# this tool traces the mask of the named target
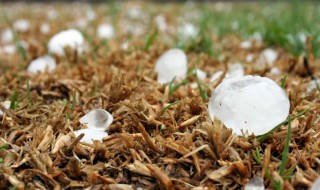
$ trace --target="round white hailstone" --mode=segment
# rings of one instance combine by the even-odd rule
[[[237,77],[226,79],[215,89],[210,99],[208,110],[213,121],[215,117],[223,122],[227,127],[232,129],[237,135],[242,135],[241,129],[244,132],[248,131],[250,135],[252,132],[256,135],[261,135],[266,133],[285,120],[289,114],[290,102],[283,89],[278,86],[274,81],[268,78],[264,77],[247,75],[243,77]]]
[[[9,28],[7,28],[3,30],[1,34],[1,42],[4,43],[9,43],[13,41],[14,37],[14,35],[11,29]]]
[[[250,49],[252,46],[252,42],[248,40],[246,41],[242,41],[240,44],[240,48],[245,49]]]
[[[55,70],[56,68],[56,64],[55,59],[48,55],[46,55],[36,58],[38,59],[32,60],[27,69],[28,73],[33,74],[37,74],[39,72],[44,72],[46,71],[51,72]]]
[[[97,33],[99,38],[105,39],[109,39],[113,38],[115,34],[114,29],[114,28],[111,24],[105,23],[104,24],[100,24],[97,29]]]
[[[189,23],[186,23],[184,24],[177,29],[178,34],[182,36],[184,38],[193,38],[197,36],[198,34],[198,30],[193,24]]]
[[[166,19],[163,15],[159,14],[161,15],[157,15],[155,18],[155,21],[158,29],[163,32],[166,31],[167,31],[168,27],[166,20]]]
[[[195,74],[196,72],[196,74],[198,78],[198,79],[203,80],[205,80],[207,76],[206,72],[200,69],[197,69],[193,71]]]
[[[12,55],[13,54],[16,52],[16,46],[12,44],[8,44],[8,45],[3,46],[2,51],[4,54]]]
[[[234,63],[236,64],[231,64],[229,67],[229,69],[226,75],[227,78],[237,77],[241,77],[244,76],[244,70],[243,65],[239,63]]]
[[[307,88],[307,92],[311,92],[318,89],[318,84],[320,88],[320,79],[315,79],[311,81],[310,82]]]
[[[61,56],[63,56],[65,55],[64,48],[69,47],[73,49],[77,49],[77,52],[80,53],[84,52],[85,48],[85,42],[83,37],[81,33],[77,30],[73,29],[69,29],[69,30],[62,31],[52,37],[48,43],[48,49],[49,53],[54,54]]]
[[[262,41],[263,38],[261,33],[260,32],[256,32],[252,34],[251,39],[258,41]]]
[[[274,67],[272,69],[271,67],[270,73],[274,75],[280,75],[281,73],[282,72],[278,69],[280,68]]]
[[[79,120],[81,124],[85,124],[89,129],[99,130],[101,131],[108,130],[109,127],[113,121],[113,117],[110,113],[103,109],[94,109],[82,117]]]
[[[246,61],[250,63],[254,60],[254,55],[252,54],[248,54],[246,57]]]
[[[16,31],[21,32],[27,32],[29,30],[30,24],[28,20],[24,19],[20,19],[20,20],[15,21],[13,25],[13,27]]]
[[[319,190],[320,188],[320,177],[318,177],[317,181],[316,179],[310,190]]]
[[[44,23],[40,25],[40,32],[43,34],[49,34],[51,30],[51,28],[49,24],[45,23]]]
[[[11,104],[11,101],[3,101],[5,102],[0,102],[4,108],[9,109]],[[4,114],[0,109],[0,116]]]
[[[263,179],[259,177],[255,177],[251,179],[246,183],[246,184],[244,188],[244,190],[265,190]]]
[[[80,142],[84,142],[89,144],[93,144],[93,140],[103,141],[102,140],[103,138],[108,136],[108,133],[104,132],[105,131],[96,130],[88,128],[86,129],[82,129],[75,131],[74,132],[74,133],[76,136],[77,137],[83,133],[84,135],[84,136],[80,141]]]
[[[124,50],[128,50],[129,46],[129,41],[126,41],[121,44],[121,49]]]
[[[259,65],[263,65],[267,64],[269,67],[273,66],[274,62],[276,61],[278,57],[278,53],[274,50],[269,48],[267,49],[265,49],[260,55],[260,59],[259,57],[258,63]]]
[[[157,61],[155,65],[155,71],[156,71],[158,75],[157,82],[163,84],[168,83],[172,81],[175,77],[182,79],[184,79],[187,73],[187,57],[185,53],[180,49],[171,49],[167,51],[157,60]]]
[[[213,74],[214,75],[210,78],[210,82],[212,83],[216,81],[216,80],[220,78],[220,77],[223,73],[223,71],[217,71],[217,72]]]

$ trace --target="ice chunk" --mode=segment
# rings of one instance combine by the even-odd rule
[[[255,177],[251,179],[250,179],[246,185],[245,184],[244,190],[265,190],[264,183],[263,184],[263,179],[259,177]]]
[[[272,69],[271,67],[270,73],[274,75],[280,75],[281,73],[282,72],[278,69],[280,68],[274,67]]]
[[[10,55],[14,54],[16,51],[16,46],[12,44],[8,44],[4,46],[3,45],[1,53],[7,54]]]
[[[307,92],[311,92],[317,89],[318,89],[318,84],[320,88],[320,79],[315,79],[311,81],[310,82],[307,88]]]
[[[75,131],[74,132],[74,133],[76,136],[77,137],[83,133],[84,135],[84,136],[81,140],[81,142],[84,142],[89,144],[93,144],[93,140],[103,141],[102,140],[103,138],[109,135],[107,134],[109,133],[107,133],[103,131],[87,128],[88,129],[82,129]]]
[[[320,188],[320,177],[316,180],[315,181],[310,190],[319,190]]]
[[[184,23],[184,24],[180,26],[177,30],[178,34],[179,35],[184,38],[193,38],[197,36],[198,34],[198,30],[193,24],[189,23]]]
[[[114,29],[114,28],[111,24],[105,23],[104,24],[100,24],[97,29],[97,34],[99,38],[105,39],[109,39],[113,38],[115,34]]]
[[[250,63],[251,62],[254,60],[254,55],[252,54],[248,54],[246,57],[246,61]]]
[[[46,70],[50,72],[54,71],[56,67],[56,64],[55,59],[48,55],[46,55],[44,56],[38,57],[38,58],[32,61],[31,62],[28,67],[27,69],[28,73],[33,74],[35,74],[39,72],[45,72]]]
[[[9,43],[13,41],[14,37],[14,35],[11,29],[10,28],[6,28],[2,31],[1,36],[1,42],[4,43]]]
[[[41,24],[40,28],[40,32],[43,34],[47,34],[50,33],[51,29],[49,24],[45,23]]]
[[[29,30],[30,24],[28,20],[24,19],[20,19],[20,20],[15,21],[13,25],[13,27],[16,31],[21,32],[27,32]]]
[[[203,80],[205,80],[207,76],[206,72],[202,71],[204,70],[199,69],[195,69],[194,71],[193,69],[193,73],[196,73],[198,78],[198,79]]]
[[[213,121],[215,116],[224,123],[227,127],[232,129],[237,135],[242,135],[241,129],[245,132],[253,133],[256,135],[261,135],[266,133],[286,119],[289,113],[290,103],[288,98],[283,89],[278,86],[274,81],[268,78],[264,77],[247,75],[242,77],[237,77],[226,79],[215,89],[210,99],[208,110]]]
[[[9,109],[11,104],[11,101],[3,101],[5,102],[0,102],[2,105],[3,106],[7,109]],[[0,116],[4,114],[0,109]]]
[[[62,31],[52,37],[48,43],[48,49],[49,53],[54,54],[61,56],[63,56],[65,55],[64,48],[69,47],[73,49],[76,49],[78,53],[80,53],[84,52],[85,48],[85,42],[83,37],[81,33],[77,30],[73,29],[69,29],[69,30]]]
[[[171,49],[167,51],[157,60],[157,61],[155,65],[155,71],[157,72],[158,76],[157,81],[162,84],[171,82],[175,77],[182,79],[186,78],[187,70],[187,57],[185,53],[180,49]]]
[[[79,120],[81,124],[83,124],[87,125],[88,128],[102,131],[107,130],[113,121],[113,117],[110,113],[103,109],[94,109],[82,117]]]
[[[243,65],[239,63],[234,63],[236,64],[230,64],[229,69],[226,76],[227,78],[238,77],[244,76],[244,70]]]
[[[217,71],[217,72],[213,74],[214,75],[210,78],[210,82],[212,82],[212,83],[216,81],[216,80],[220,78],[220,77],[223,73],[223,71]]]
[[[240,44],[240,48],[245,49],[250,49],[252,46],[252,42],[248,40],[244,41],[243,40]]]
[[[278,53],[274,50],[269,48],[267,49],[266,49],[261,53],[258,61],[258,65],[259,65],[263,66],[267,64],[267,65],[271,67],[277,59],[278,57]]]

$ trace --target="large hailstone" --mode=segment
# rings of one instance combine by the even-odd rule
[[[171,50],[166,51],[157,61],[155,65],[155,71],[157,72],[158,76],[157,81],[162,84],[168,83],[172,81],[175,77],[178,78],[183,79],[186,77],[187,71],[187,57],[185,53],[180,49],[169,49]]]
[[[80,141],[80,142],[84,142],[89,144],[93,144],[93,140],[103,141],[102,140],[103,138],[109,135],[107,134],[109,133],[107,133],[103,131],[102,131],[88,128],[86,129],[82,129],[74,131],[74,133],[76,136],[77,137],[83,133],[84,135],[84,136]]]
[[[94,109],[82,117],[79,120],[81,124],[85,124],[89,129],[93,129],[103,131],[107,130],[113,121],[113,117],[110,113],[103,109]]]
[[[115,35],[114,28],[111,24],[105,23],[101,24],[100,24],[97,29],[97,34],[99,38],[106,39],[110,39],[114,37]]]
[[[73,49],[76,49],[78,53],[80,53],[84,52],[85,48],[85,41],[81,33],[77,30],[73,29],[69,29],[69,30],[62,31],[55,35],[51,38],[48,44],[48,49],[49,53],[54,54],[61,56],[64,56],[65,54],[64,49],[67,47],[69,47]]]
[[[44,56],[38,57],[38,58],[32,61],[31,62],[28,67],[27,69],[28,73],[33,74],[37,74],[39,72],[45,72],[46,70],[50,72],[54,71],[56,68],[56,64],[55,59],[48,55],[46,55]]]
[[[241,129],[245,132],[247,131],[256,135],[261,135],[266,133],[286,119],[289,113],[290,106],[290,102],[283,89],[278,86],[275,82],[268,78],[264,77],[247,75],[247,76],[230,78],[223,81],[214,91],[211,97],[208,110],[213,121],[215,117],[222,121],[227,127],[232,129],[237,135],[242,135]]]

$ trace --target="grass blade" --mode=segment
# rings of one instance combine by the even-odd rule
[[[201,97],[202,97],[203,100],[208,100],[208,96],[206,92],[203,90],[198,77],[196,73],[195,76],[196,74],[196,79],[198,87],[199,92]]]
[[[285,165],[286,167],[289,151],[289,146],[291,135],[291,121],[289,121],[288,130],[287,137],[286,135],[286,140],[283,152],[282,157],[280,168],[280,173],[279,171],[280,176],[284,177]]]
[[[154,32],[149,36],[148,37],[146,41],[144,49],[146,50],[144,51],[148,51],[150,47],[153,43],[158,35],[158,30],[154,30]]]
[[[176,78],[175,76],[174,78],[169,84],[169,95],[171,95],[178,89],[182,86],[188,83],[189,81],[186,79],[175,85],[173,83]]]
[[[281,86],[284,90],[285,89],[285,85],[286,81],[288,75],[286,74],[284,78],[281,79]]]
[[[176,101],[172,103],[163,108],[162,112],[161,110],[161,115],[163,115],[164,114],[166,110],[175,105],[179,103],[180,103],[180,101]]]

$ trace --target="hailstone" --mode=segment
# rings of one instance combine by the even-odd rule
[[[0,102],[0,105],[1,103],[3,107],[7,109],[9,109],[11,104],[11,101],[3,101],[5,102]],[[0,109],[0,116],[4,114]]]
[[[114,27],[110,24],[105,23],[100,25],[99,25],[97,29],[97,33],[99,38],[106,39],[110,39],[114,37],[115,36]]]
[[[46,55],[44,56],[38,57],[38,58],[32,61],[31,62],[28,67],[27,69],[28,73],[33,74],[35,74],[39,72],[45,72],[46,70],[50,72],[54,71],[56,68],[56,63],[55,59],[48,55]]]
[[[290,102],[283,89],[278,86],[274,81],[268,78],[264,77],[247,75],[242,77],[236,77],[225,79],[214,91],[210,99],[208,108],[210,116],[213,121],[215,117],[223,122],[227,127],[232,129],[237,135],[242,135],[241,130],[250,132],[249,134],[253,133],[256,135],[261,135],[266,133],[286,119],[289,113],[290,106]]]
[[[103,131],[93,129],[89,128],[86,129],[82,129],[74,131],[74,133],[76,136],[77,137],[83,133],[84,135],[84,136],[80,141],[80,142],[84,142],[89,144],[93,144],[93,140],[103,141],[101,140],[109,134]]]
[[[14,39],[14,35],[11,29],[9,28],[5,28],[1,33],[1,42],[4,43],[9,43],[13,41]]]
[[[278,53],[274,50],[269,48],[267,49],[265,49],[260,55],[258,62],[258,64],[264,66],[264,65],[268,65],[269,67],[273,66],[278,57]]]
[[[20,20],[15,21],[13,25],[13,27],[16,31],[21,32],[27,32],[29,30],[30,24],[28,20],[24,19],[20,19]]]
[[[48,23],[44,23],[40,25],[40,32],[43,34],[49,34],[51,30],[51,28],[49,24]]]
[[[73,29],[69,29],[69,30],[62,31],[52,37],[48,43],[48,49],[49,53],[54,54],[61,56],[63,56],[65,55],[64,48],[69,47],[73,49],[76,49],[78,53],[80,53],[84,52],[85,48],[85,41],[81,33],[77,30]]]
[[[244,190],[265,190],[264,183],[263,184],[263,179],[259,177],[255,177],[251,179],[250,179],[246,185],[245,184]]]
[[[98,130],[102,131],[107,130],[113,121],[113,117],[110,113],[103,109],[94,109],[82,117],[79,120],[81,124],[85,124],[90,129]]]
[[[183,79],[186,77],[187,71],[187,57],[185,53],[180,49],[169,49],[171,50],[166,51],[157,61],[155,65],[155,71],[157,72],[158,76],[157,81],[162,84],[168,83],[172,81],[175,77],[178,78]]]

